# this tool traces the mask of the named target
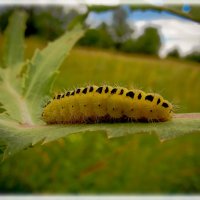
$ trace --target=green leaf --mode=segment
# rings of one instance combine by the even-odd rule
[[[16,64],[23,62],[24,60],[24,38],[25,24],[27,17],[26,13],[21,11],[17,11],[19,12],[15,12],[11,17],[9,21],[9,24],[6,30],[5,35],[5,40],[4,59],[4,65],[5,67],[9,67],[13,69],[18,65]]]
[[[58,72],[58,69],[61,64],[69,53],[69,52],[77,40],[83,35],[84,31],[83,32],[80,26],[79,26],[71,31],[66,33],[55,41],[49,44],[46,48],[41,51],[37,50],[28,65],[28,73],[25,82],[24,95],[28,102],[28,106],[31,114],[33,117],[33,121],[36,122],[40,121],[38,117],[41,113],[42,98],[49,93],[53,82]]]
[[[71,134],[89,132],[94,132],[95,135],[97,131],[107,134],[108,138],[113,138],[125,136],[132,134],[142,134],[140,133],[153,134],[151,133],[157,134],[161,141],[165,141],[185,134],[189,134],[193,132],[197,132],[200,133],[200,113],[196,113],[192,114],[177,114],[173,120],[167,122],[155,123],[127,123],[99,124],[61,125],[38,125],[34,126],[20,125],[18,123],[14,122],[5,115],[1,116],[0,114],[0,137],[3,144],[7,144],[7,147],[4,153],[4,158],[5,158],[13,154],[30,146],[36,145],[37,143],[44,144],[53,141]]]
[[[86,13],[82,15],[78,15],[68,24],[67,28],[68,30],[72,30],[73,28],[77,26],[77,24],[81,24],[79,23],[84,24],[85,21],[88,16],[89,13],[87,11]]]
[[[0,68],[0,101],[3,105],[3,107],[11,117],[15,120],[21,121],[23,119],[22,112],[25,109],[24,104],[21,100],[20,94],[22,91],[22,89],[20,73],[24,65],[24,40],[25,24],[27,17],[26,13],[21,11],[17,11],[9,18],[9,24],[5,32],[4,39],[5,37],[3,64],[4,68]]]
[[[200,114],[194,114],[176,115],[171,121],[159,123],[124,123],[100,124],[60,125],[45,125],[40,119],[42,109],[41,104],[45,96],[48,95],[56,75],[59,67],[77,40],[83,35],[84,32],[79,26],[71,31],[66,33],[55,41],[51,43],[42,51],[37,50],[32,59],[28,63],[23,61],[21,57],[23,49],[22,50],[18,49],[21,53],[13,51],[15,45],[23,47],[23,40],[17,41],[11,33],[14,29],[20,38],[24,30],[23,22],[19,27],[13,22],[18,22],[23,19],[24,14],[17,12],[12,17],[6,34],[7,40],[5,52],[6,64],[6,68],[0,68],[0,101],[1,105],[6,111],[0,114],[0,155],[4,150],[4,158],[14,154],[19,151],[39,143],[43,144],[72,134],[90,131],[95,132],[99,131],[107,133],[109,138],[124,136],[128,134],[145,133],[156,133],[162,141],[182,135],[194,132],[200,132]],[[16,54],[20,57],[17,58]]]
[[[16,120],[20,123],[29,124],[34,124],[35,121],[41,121],[40,118],[42,106],[42,102],[44,98],[44,96],[48,94],[51,86],[56,75],[56,71],[66,56],[69,52],[71,48],[83,33],[82,29],[78,27],[70,32],[68,32],[54,42],[50,43],[48,47],[41,51],[36,51],[36,52],[33,58],[28,64],[23,60],[24,48],[24,35],[26,15],[24,12],[18,12],[20,11],[14,13],[11,17],[9,21],[10,22],[5,35],[5,47],[4,51],[5,57],[5,64],[6,68],[0,68],[0,101],[3,105],[3,107],[12,119]],[[17,27],[16,24],[20,21],[19,25]],[[22,73],[22,72],[26,67],[26,70]]]

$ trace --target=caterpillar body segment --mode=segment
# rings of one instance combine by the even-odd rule
[[[78,88],[75,90],[66,92],[66,93],[56,95],[44,108],[42,115],[43,120],[48,124],[60,124],[83,123],[113,122],[135,121],[154,122],[160,122],[167,121],[171,119],[173,114],[173,107],[171,103],[164,99],[161,95],[154,93],[146,93],[142,91],[137,89],[129,90],[123,87],[99,86],[92,85],[84,88]]]

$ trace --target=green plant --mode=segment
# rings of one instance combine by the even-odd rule
[[[5,38],[4,56],[0,70],[0,98],[1,106],[5,111],[0,114],[0,152],[5,158],[21,150],[39,143],[43,144],[71,134],[89,131],[95,131],[99,130],[103,132],[107,132],[108,138],[123,136],[129,134],[142,133],[149,133],[153,132],[157,133],[161,140],[164,140],[188,133],[196,132],[200,132],[200,114],[188,114],[178,115],[171,121],[163,123],[136,123],[98,124],[89,125],[85,124],[75,125],[46,125],[40,118],[42,111],[42,105],[46,98],[50,93],[51,87],[57,73],[60,65],[75,43],[84,33],[80,26],[76,27],[72,30],[64,34],[41,51],[37,50],[31,60],[24,61],[23,57],[24,51],[24,32],[25,28],[26,14],[18,11],[13,14],[10,19],[9,25],[6,31]]]

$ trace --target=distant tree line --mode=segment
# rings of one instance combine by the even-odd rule
[[[168,53],[167,57],[170,58],[178,58],[184,60],[192,61],[200,63],[200,51],[195,51],[183,57],[181,57],[178,50],[177,49],[173,49],[172,51]]]
[[[151,27],[147,28],[146,29],[143,35],[136,39],[133,38],[133,34],[134,30],[129,26],[126,19],[127,19],[127,14],[126,10],[122,7],[118,7],[118,8],[113,9],[113,15],[112,24],[106,25],[108,24],[104,23],[95,29],[89,29],[86,33],[84,37],[79,41],[79,45],[110,49],[117,49],[117,50],[129,53],[140,53],[145,54],[158,55],[158,52],[161,44],[159,35],[157,31],[157,29]]]
[[[80,40],[78,44],[82,46],[94,47],[110,49],[116,49],[124,52],[131,53],[140,53],[144,54],[157,55],[161,44],[159,35],[157,31],[157,29],[150,27],[146,28],[143,35],[142,35],[136,39],[130,38],[122,42],[115,41],[111,35],[109,33],[108,27],[106,24],[102,24],[99,28],[95,29],[89,29],[86,33],[84,37]]]
[[[161,45],[160,37],[156,28],[150,27],[146,28],[143,35],[142,35],[136,39],[133,38],[133,34],[134,30],[131,28],[127,22],[127,11],[122,7],[112,7],[113,17],[112,24],[103,23],[98,27],[94,29],[88,28],[86,32],[84,37],[78,42],[78,45],[83,46],[99,48],[106,49],[116,49],[116,50],[128,53],[137,53],[153,55],[157,55]],[[29,16],[28,17],[26,33],[25,33],[27,37],[32,35],[36,35],[46,40],[52,40],[59,36],[67,29],[71,29],[75,24],[84,22],[86,18],[88,13],[80,15],[77,11],[72,9],[67,12],[61,7],[36,7],[25,6],[19,8],[25,10],[26,10]],[[5,28],[8,23],[8,19],[13,10],[17,9],[17,7],[0,7],[0,32],[4,31]],[[195,52],[185,57],[184,59],[200,62],[200,52]],[[173,57],[180,58],[179,54],[177,50],[173,50],[173,51],[169,53],[168,57]],[[90,7],[89,11],[92,11]]]
[[[32,35],[36,35],[44,39],[48,40],[52,40],[56,38],[62,34],[66,30],[73,19],[77,17],[79,13],[75,10],[70,10],[69,12],[65,12],[65,11],[62,7],[58,6],[51,6],[45,7],[47,6],[41,7],[43,6],[34,7],[28,6],[24,6],[22,7],[2,7],[0,10],[0,31],[3,32],[6,27],[7,26],[9,17],[12,12],[17,9],[21,9],[25,10],[28,14],[27,26],[25,34],[27,37]]]

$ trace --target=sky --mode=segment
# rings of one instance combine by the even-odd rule
[[[156,5],[171,4],[176,4],[174,5],[187,3],[194,4],[199,4],[199,0],[0,0],[0,4],[11,4],[9,5],[18,4],[32,4],[36,5],[40,4],[47,5],[45,4],[58,5],[75,5],[79,4],[96,5],[110,5],[129,4],[146,4],[148,3]]]
[[[161,38],[161,47],[159,53],[159,57],[165,57],[171,51],[176,48],[179,52],[182,57],[190,53],[194,50],[200,50],[200,24],[184,18],[175,15],[165,11],[161,12],[151,10],[141,11],[142,10],[134,11],[130,11],[129,9],[127,23],[134,29],[134,33],[133,37],[136,38],[142,34],[143,34],[145,28],[149,26],[157,28]],[[94,28],[98,26],[103,22],[110,24],[112,23],[112,11],[104,11],[106,12],[99,13],[91,12],[88,17],[86,22],[90,27]]]

